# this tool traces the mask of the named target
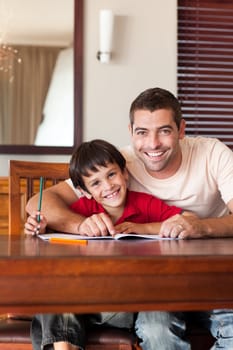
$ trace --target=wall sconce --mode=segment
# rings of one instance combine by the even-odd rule
[[[109,63],[111,57],[112,45],[113,26],[114,22],[114,16],[112,11],[110,10],[104,9],[106,10],[100,10],[100,14],[99,21],[100,19],[99,25],[100,45],[100,49],[97,54],[97,56],[98,60],[102,63]]]

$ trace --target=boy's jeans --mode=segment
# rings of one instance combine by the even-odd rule
[[[132,329],[134,322],[134,314],[125,312],[116,313],[104,312],[104,313],[80,315],[70,313],[64,314],[39,314],[33,317],[31,325],[31,336],[33,348],[35,350],[54,350],[53,343],[63,341],[67,342],[76,346],[83,350],[85,349],[86,339],[86,330],[94,326],[99,325],[99,326],[103,325],[121,328],[127,328]]]
[[[186,320],[188,314],[190,317],[190,313],[174,312],[139,312],[136,321],[135,329],[138,336],[141,340],[140,345],[143,350],[153,350],[157,349],[162,350],[190,350],[191,348],[190,344],[185,340]],[[208,329],[217,340],[211,350],[220,349],[233,350],[233,310],[214,310],[209,312],[198,312],[192,313],[201,325]]]

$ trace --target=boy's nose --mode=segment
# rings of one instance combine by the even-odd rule
[[[104,188],[107,189],[111,189],[113,186],[114,185],[110,182],[112,181],[106,180],[104,183]]]

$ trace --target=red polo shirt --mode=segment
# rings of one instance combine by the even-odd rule
[[[115,224],[116,225],[126,221],[137,223],[161,222],[170,217],[176,214],[180,214],[183,210],[179,208],[174,206],[169,206],[163,201],[149,194],[144,193],[140,192],[128,191],[127,192],[126,202],[124,211],[122,215]],[[70,207],[72,210],[86,217],[103,212],[106,212],[102,205],[98,203],[93,199],[88,199],[85,197],[81,197],[80,199],[73,203]]]

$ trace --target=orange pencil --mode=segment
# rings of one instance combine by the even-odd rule
[[[50,239],[49,237],[49,242],[53,243],[68,244],[82,244],[86,245],[88,241],[84,239],[83,240],[73,239],[68,239],[56,237],[51,237]]]

